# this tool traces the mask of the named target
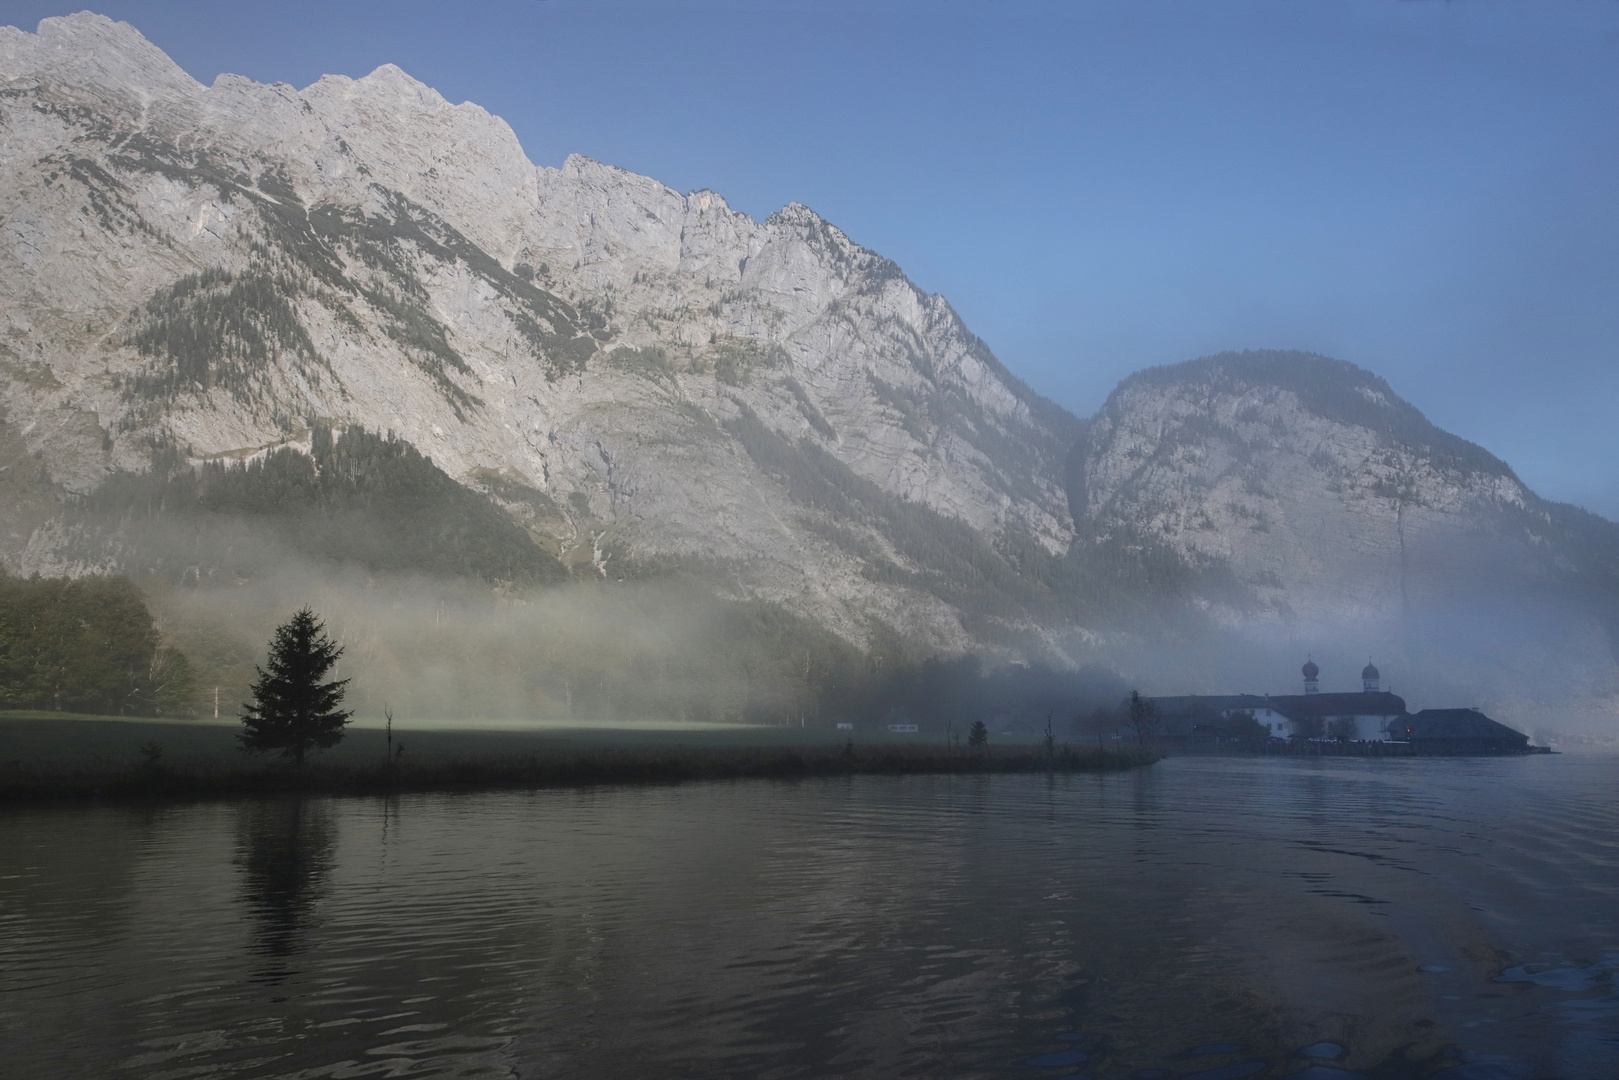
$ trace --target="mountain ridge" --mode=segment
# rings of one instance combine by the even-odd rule
[[[1445,693],[1519,694],[1529,686],[1540,703],[1600,702],[1613,709],[1619,639],[1619,527],[1594,514],[1540,499],[1497,456],[1432,424],[1379,377],[1348,362],[1294,351],[1225,353],[1142,372],[1123,380],[1089,425],[1068,477],[1080,527],[1078,548],[1121,548],[1203,579],[1187,591],[1214,621],[1304,652],[1312,642],[1353,633]]]
[[[1070,531],[1059,466],[1074,419],[1015,379],[940,297],[918,291],[894,265],[796,203],[757,223],[708,190],[682,195],[653,180],[571,155],[559,169],[531,166],[507,125],[476,106],[455,106],[390,65],[358,80],[327,76],[303,90],[223,76],[203,88],[127,27],[96,16],[72,16],[0,39],[8,134],[14,144],[6,225],[19,242],[4,317],[34,349],[7,347],[9,421],[30,432],[50,474],[64,492],[88,493],[113,472],[144,469],[153,447],[169,447],[196,461],[293,440],[314,419],[396,432],[457,479],[487,492],[542,492],[555,512],[527,520],[566,552],[589,548],[592,563],[701,559],[728,565],[746,593],[810,602],[849,638],[862,638],[871,612],[940,647],[970,643],[957,615],[927,590],[870,578],[807,509],[786,498],[727,433],[747,409],[792,440],[808,439],[893,499],[923,504],[992,537],[1010,529],[1060,554]],[[902,566],[875,519],[841,524]],[[49,569],[50,535],[7,558]]]
[[[391,64],[358,79],[327,75],[301,90],[224,74],[203,86],[127,25],[84,14],[42,21],[37,34],[0,27],[0,451],[0,561],[12,571],[153,571],[116,513],[91,521],[74,507],[117,505],[113,489],[165,462],[191,470],[282,453],[278,466],[301,471],[317,437],[395,440],[446,478],[500,507],[545,557],[512,556],[514,537],[489,524],[490,566],[464,564],[471,579],[500,581],[498,565],[565,566],[577,580],[691,575],[728,597],[783,608],[861,648],[902,639],[920,651],[1106,665],[1150,683],[1179,668],[1220,686],[1256,667],[1211,668],[1173,643],[1221,639],[1267,663],[1325,640],[1354,639],[1413,670],[1456,668],[1433,688],[1616,711],[1619,526],[1537,498],[1498,457],[1435,426],[1373,373],[1330,357],[1275,351],[1223,354],[1130,375],[1092,418],[1075,418],[1012,374],[941,296],[919,290],[896,265],[796,202],[757,222],[706,188],[682,194],[653,179],[572,154],[557,168],[533,165],[506,122],[471,103],[453,104]],[[1562,655],[1508,626],[1516,603]],[[1484,612],[1455,642],[1444,637],[1458,610]],[[1533,676],[1535,664],[1561,673],[1562,688]]]

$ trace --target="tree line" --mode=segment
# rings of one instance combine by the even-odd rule
[[[355,703],[374,714],[386,699],[411,716],[550,716],[589,721],[614,717],[826,726],[850,720],[865,732],[892,722],[917,722],[924,730],[965,732],[977,719],[989,721],[996,731],[1036,732],[1053,713],[1059,721],[1100,712],[1122,723],[1117,704],[1128,691],[1115,675],[1099,670],[1062,671],[1039,664],[991,664],[978,657],[920,657],[892,635],[881,635],[864,650],[776,604],[706,599],[700,590],[589,589],[532,605],[503,603],[470,589],[446,592],[433,610],[414,592],[331,590],[342,638],[354,646]],[[177,589],[152,581],[170,638],[163,639],[143,593],[126,577],[90,576],[78,580],[0,577],[0,707],[122,715],[191,715],[215,687],[222,716],[234,713],[254,676],[251,657],[263,655],[258,602],[209,604],[212,591]]]
[[[0,708],[49,710],[114,715],[184,715],[192,712],[197,687],[191,664],[181,651],[164,643],[142,595],[133,583],[122,576],[92,576],[76,579],[32,577],[25,579],[0,574]]]
[[[486,497],[459,484],[406,441],[353,426],[339,431],[319,422],[312,427],[310,453],[284,446],[248,462],[209,461],[193,467],[172,450],[158,454],[149,473],[116,473],[68,513],[68,525],[78,544],[71,553],[88,561],[115,556],[123,569],[197,583],[212,578],[250,577],[283,564],[289,552],[374,573],[419,574],[530,586],[556,584],[569,577],[563,566]]]

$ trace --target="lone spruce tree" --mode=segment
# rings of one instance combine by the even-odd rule
[[[345,650],[328,639],[322,624],[307,606],[276,630],[269,647],[268,670],[258,667],[258,678],[250,689],[254,702],[243,706],[244,731],[238,735],[244,748],[255,753],[276,751],[302,766],[306,753],[315,748],[329,748],[340,741],[352,712],[339,709],[348,680],[322,681]]]

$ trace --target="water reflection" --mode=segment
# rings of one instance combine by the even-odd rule
[[[88,945],[113,943],[128,928],[137,865],[154,832],[160,831],[172,811],[139,805],[113,817],[78,808],[25,808],[0,819],[0,966],[4,966],[8,944],[39,938],[77,941]]]
[[[861,778],[819,782],[196,805],[149,824],[130,808],[102,807],[81,815],[0,815],[0,872],[10,851],[31,851],[27,883],[0,882],[0,1038],[18,1075],[167,1077],[512,1076],[601,1079],[646,1076],[1152,1078],[1537,1078],[1618,1076],[1619,758],[1611,766],[1560,759],[1479,762],[1170,760],[1148,773],[1107,777]],[[112,884],[120,918],[99,938],[41,932]],[[120,852],[115,877],[87,877],[51,848]]]
[[[242,901],[253,920],[252,949],[258,954],[282,962],[302,952],[304,939],[331,868],[337,832],[329,802],[300,799],[247,802],[238,811],[238,865],[241,869]],[[259,977],[272,981],[284,979],[292,970],[285,962],[270,965]]]

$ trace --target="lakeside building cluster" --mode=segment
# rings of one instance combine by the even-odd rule
[[[1233,722],[1249,715],[1275,740],[1317,739],[1369,743],[1404,743],[1418,750],[1467,753],[1522,752],[1528,748],[1528,737],[1474,709],[1425,709],[1413,714],[1408,711],[1404,699],[1382,688],[1380,671],[1370,661],[1361,673],[1362,689],[1358,692],[1322,693],[1319,688],[1320,668],[1310,659],[1303,666],[1304,693],[1295,695],[1193,695],[1150,698],[1156,709],[1155,737],[1172,741],[1215,741],[1231,731]]]

